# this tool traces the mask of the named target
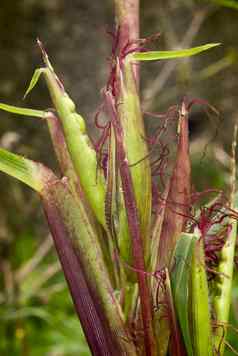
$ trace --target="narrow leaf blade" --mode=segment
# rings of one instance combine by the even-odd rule
[[[26,108],[18,107],[2,103],[0,103],[0,108],[1,110],[16,114],[24,116],[27,116],[39,118],[45,118],[47,114],[45,111],[41,110],[30,109]]]
[[[132,56],[134,60],[141,61],[153,61],[167,59],[172,59],[190,57],[220,45],[220,43],[210,43],[204,45],[187,49],[181,50],[161,51],[151,51],[138,53],[134,53]]]

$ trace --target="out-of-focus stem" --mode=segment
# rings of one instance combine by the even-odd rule
[[[172,73],[176,67],[178,61],[169,61],[164,64],[158,76],[155,77],[152,82],[150,82],[148,87],[144,89],[143,96],[144,100],[143,105],[143,110],[147,110],[153,106],[154,102],[158,95],[161,91]],[[208,14],[208,8],[195,13],[187,30],[182,40],[177,42],[177,47],[179,42],[179,48],[187,47],[189,48],[201,27]],[[161,103],[161,97],[160,100]]]
[[[35,269],[46,255],[48,254],[51,249],[53,245],[53,243],[52,239],[50,235],[48,235],[39,247],[33,257],[24,264],[21,267],[15,274],[15,279],[18,283],[24,280],[25,277],[33,271],[35,270]]]

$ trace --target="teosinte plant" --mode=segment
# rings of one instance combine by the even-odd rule
[[[218,45],[210,44],[178,51],[148,51],[145,47],[148,41],[139,39],[138,0],[115,0],[116,16],[116,29],[112,33],[112,50],[111,67],[108,81],[103,91],[103,102],[95,118],[96,125],[102,133],[98,142],[94,145],[88,135],[83,117],[77,113],[75,105],[55,72],[44,48],[38,39],[45,66],[35,71],[26,95],[33,89],[41,74],[45,78],[51,97],[54,109],[42,111],[0,104],[1,109],[17,114],[44,119],[47,123],[62,174],[61,179],[43,165],[0,148],[0,170],[22,181],[39,193],[64,273],[87,340],[93,355],[191,355],[222,355],[224,351],[231,295],[231,287],[236,235],[236,195],[233,182],[233,191],[229,201],[220,193],[210,204],[198,211],[193,211],[200,194],[191,192],[188,126],[189,112],[194,102],[184,98],[180,105],[171,107],[161,120],[163,123],[152,139],[146,139],[139,95],[139,61],[170,59],[194,55]],[[164,182],[164,173],[168,150],[162,139],[171,120],[177,122],[177,152],[170,177]],[[99,121],[102,110],[108,119],[104,124]]]

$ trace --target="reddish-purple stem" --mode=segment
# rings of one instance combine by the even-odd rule
[[[54,241],[55,245],[71,294],[72,298],[89,346],[94,356],[108,356],[115,355],[120,356],[123,354],[120,350],[112,334],[106,321],[103,316],[103,312],[98,302],[98,298],[92,290],[90,289],[84,274],[80,261],[80,257],[74,247],[73,243],[70,239],[66,228],[63,222],[60,214],[56,206],[52,203],[50,195],[47,199],[43,199],[43,203],[45,212]]]

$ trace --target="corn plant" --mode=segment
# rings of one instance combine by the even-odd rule
[[[40,76],[44,77],[52,100],[53,110],[38,110],[16,107],[1,103],[0,108],[8,112],[41,119],[47,123],[62,175],[59,177],[43,165],[0,148],[0,170],[27,184],[39,194],[64,274],[87,341],[93,355],[144,355],[148,356],[165,355],[224,355],[231,297],[231,290],[236,239],[237,197],[235,189],[235,138],[233,147],[231,194],[228,199],[223,193],[212,190],[200,193],[192,191],[188,128],[189,113],[195,103],[211,106],[201,100],[184,98],[179,105],[174,105],[164,114],[149,114],[158,118],[160,125],[152,137],[146,138],[139,92],[139,62],[144,61],[158,61],[191,56],[215,47],[216,43],[175,51],[148,51],[148,43],[157,39],[156,35],[146,39],[139,39],[139,0],[115,0],[116,25],[110,33],[112,40],[111,65],[108,80],[102,92],[102,103],[95,117],[95,123],[101,135],[95,144],[88,135],[84,118],[77,112],[76,107],[54,69],[40,39],[38,43],[45,65],[35,71],[25,96],[35,87]],[[169,160],[169,142],[164,140],[172,123],[178,127],[172,141],[176,148],[176,158]],[[199,209],[199,199],[205,196],[213,196],[211,201]]]

